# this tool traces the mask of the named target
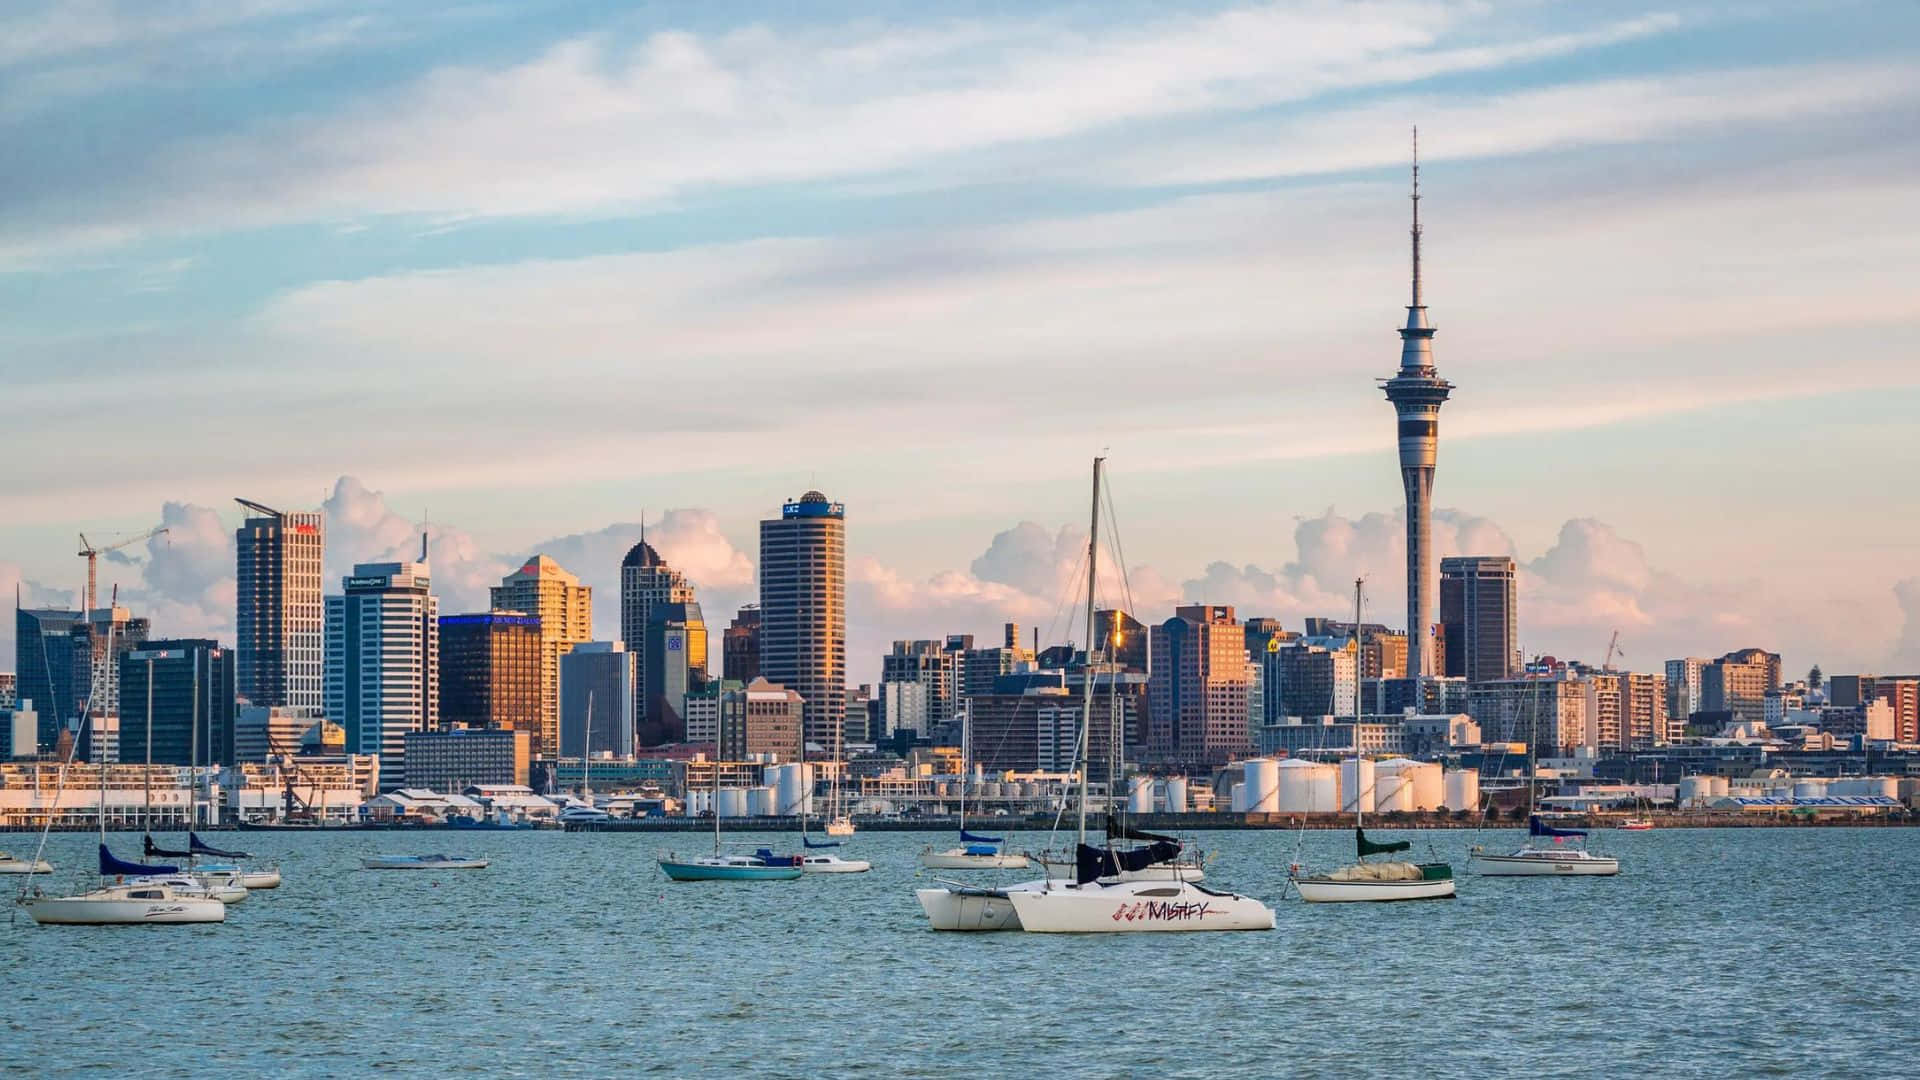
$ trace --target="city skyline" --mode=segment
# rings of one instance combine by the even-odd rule
[[[1920,391],[1899,359],[1916,339],[1903,186],[1915,152],[1896,134],[1920,87],[1896,30],[1917,17],[1899,4],[1853,5],[1888,31],[1867,42],[1812,9],[1743,14],[1689,5],[1585,9],[1417,4],[1323,21],[1312,8],[1254,6],[1123,13],[1094,26],[1058,9],[954,21],[740,13],[598,21],[584,13],[341,18],[339,10],[3,22],[37,50],[0,56],[12,142],[44,163],[0,217],[0,290],[14,419],[0,574],[32,606],[78,592],[71,533],[126,535],[162,522],[173,531],[100,567],[158,633],[230,639],[233,493],[301,511],[328,501],[328,583],[358,562],[403,559],[423,517],[433,524],[436,590],[453,612],[527,556],[546,551],[602,593],[593,636],[605,641],[618,561],[643,516],[685,539],[659,542],[717,617],[753,594],[754,525],[791,492],[819,486],[848,504],[849,678],[868,682],[888,641],[1051,622],[1084,457],[1111,446],[1136,608],[1152,623],[1182,602],[1232,604],[1251,616],[1339,615],[1351,576],[1370,577],[1371,617],[1399,624],[1400,492],[1372,378],[1405,281],[1405,126],[1422,125],[1430,300],[1445,313],[1452,401],[1433,555],[1513,555],[1521,647],[1595,659],[1617,628],[1629,667],[1760,644],[1833,671],[1920,668],[1920,597],[1908,511],[1885,502],[1920,462],[1905,432]],[[131,85],[161,109],[207,90],[194,74],[120,62],[161,45],[181,52],[264,43],[288,74],[241,64],[193,130],[155,126],[85,157],[63,139]],[[540,137],[515,138],[558,87],[608,108]],[[1080,92],[1089,59],[1141,75],[1141,101]],[[672,77],[713,91],[678,114],[635,109]],[[761,135],[786,106],[833,154]],[[421,183],[424,159],[475,165],[459,184]],[[591,148],[654,145],[676,132],[678,154],[596,157]],[[384,138],[383,112],[421,134],[419,147]],[[277,443],[255,437],[263,414],[301,433]],[[1086,46],[1051,60],[1043,44],[1065,34]],[[217,167],[272,196],[239,198]],[[1215,524],[1199,542],[1179,524],[1203,515]],[[171,464],[128,470],[134,447]],[[99,433],[35,454],[95,420]],[[842,59],[844,84],[809,77]],[[897,79],[924,68],[943,92]]]

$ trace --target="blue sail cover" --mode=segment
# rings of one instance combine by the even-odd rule
[[[252,857],[249,853],[219,849],[206,844],[194,832],[189,832],[189,848],[192,855],[204,855],[232,859],[247,859]]]
[[[1584,830],[1556,828],[1548,825],[1536,814],[1529,817],[1529,832],[1530,836],[1555,837],[1585,837],[1589,834]]]
[[[978,835],[969,832],[963,828],[960,833],[960,837],[963,843],[994,844],[1002,843],[1004,838]]]
[[[102,876],[142,876],[171,874],[180,872],[178,867],[169,865],[146,865],[124,861],[112,855],[106,844],[102,842],[99,846],[99,871]]]
[[[808,837],[803,835],[803,843],[806,848],[815,849],[834,848],[842,845],[840,841],[816,841]]]
[[[187,858],[191,856],[191,852],[166,849],[156,844],[151,835],[145,835],[143,847],[143,857],[152,858]]]

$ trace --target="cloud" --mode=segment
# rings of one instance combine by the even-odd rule
[[[340,579],[361,563],[414,561],[420,557],[422,526],[392,510],[381,492],[370,490],[354,476],[341,476],[321,508],[325,516],[325,563],[323,587],[327,592],[337,591]],[[429,523],[425,528],[433,588],[445,613],[487,609],[488,589],[513,567],[498,555],[483,551],[469,533],[446,525]]]
[[[680,508],[667,510],[657,522],[646,527],[645,538],[669,565],[686,574],[694,587],[714,641],[740,605],[758,601],[753,562],[735,547],[720,529],[720,519],[713,511],[699,508]],[[532,545],[526,555],[547,554],[594,589],[594,635],[602,640],[618,638],[620,614],[620,565],[629,549],[643,537],[640,523],[617,523],[598,530],[557,537]]]
[[[1901,674],[1920,672],[1920,578],[1906,578],[1896,583],[1892,589],[1901,613],[1901,625],[1898,638],[1889,660],[1889,668]]]
[[[25,577],[20,566],[14,562],[0,561],[0,590],[10,603],[17,594],[21,606],[27,608],[45,607],[72,610],[78,606],[78,589],[64,590],[48,586]],[[16,627],[10,612],[7,617],[0,620],[0,665],[4,665],[4,670],[14,670],[16,657]]]

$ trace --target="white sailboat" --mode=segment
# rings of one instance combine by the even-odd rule
[[[45,860],[37,857],[29,858],[16,857],[5,851],[0,851],[0,874],[48,874],[52,872],[51,864]]]
[[[1397,853],[1411,848],[1410,841],[1379,843],[1368,840],[1364,832],[1364,801],[1356,794],[1354,798],[1357,862],[1324,875],[1302,876],[1297,865],[1290,876],[1292,884],[1305,902],[1370,902],[1450,898],[1456,895],[1451,865],[1443,862],[1417,863],[1402,861],[1366,862],[1368,856]],[[1355,579],[1354,640],[1356,659],[1360,654],[1363,579]],[[1359,707],[1357,691],[1354,710],[1357,755]],[[1357,766],[1351,775],[1362,775]]]
[[[1276,924],[1273,910],[1253,897],[1210,889],[1188,880],[1148,881],[1124,880],[1123,874],[1177,858],[1180,845],[1160,838],[1144,848],[1121,851],[1087,845],[1088,758],[1094,664],[1100,652],[1095,644],[1094,615],[1097,584],[1102,458],[1093,459],[1093,504],[1089,543],[1086,612],[1087,661],[1083,689],[1083,714],[1077,757],[1080,777],[1075,875],[1071,880],[1044,878],[1022,887],[1004,890],[995,899],[1009,904],[1021,930],[1038,933],[1086,933],[1249,930],[1269,930]],[[956,908],[978,897],[956,896]],[[931,920],[934,910],[922,899]]]
[[[108,881],[108,876],[129,874],[174,873],[177,867],[152,867],[122,862],[111,854],[105,841],[105,766],[99,767],[99,882],[95,888],[66,896],[47,895],[41,889],[24,889],[15,902],[39,925],[199,924],[225,922],[227,904],[210,897],[181,896],[166,884],[136,885]],[[87,703],[82,713],[83,722],[90,721],[92,703],[99,698],[104,686],[105,669],[96,663]],[[54,806],[58,806],[67,769],[80,742],[76,736],[57,775]],[[39,862],[53,819],[49,811],[33,862]],[[107,657],[113,657],[113,621],[108,621]],[[110,601],[117,602],[117,587]]]
[[[971,735],[971,707],[962,712],[962,754],[960,784],[960,846],[937,851],[930,846],[922,852],[918,860],[923,869],[1019,869],[1029,866],[1029,858],[1024,854],[1006,851],[1003,838],[972,834],[966,830],[966,795],[972,781],[969,763]]]
[[[1545,823],[1535,810],[1537,792],[1535,784],[1536,762],[1535,742],[1538,733],[1539,685],[1536,681],[1533,694],[1528,746],[1529,831],[1527,840],[1509,854],[1494,854],[1475,844],[1469,851],[1469,865],[1479,876],[1615,876],[1620,870],[1618,859],[1590,852],[1584,845],[1569,845],[1564,842],[1570,839],[1586,840],[1587,834],[1584,830],[1556,828]]]

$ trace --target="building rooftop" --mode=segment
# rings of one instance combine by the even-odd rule
[[[645,541],[642,540],[629,549],[622,561],[622,567],[658,567],[666,565],[657,550]]]

